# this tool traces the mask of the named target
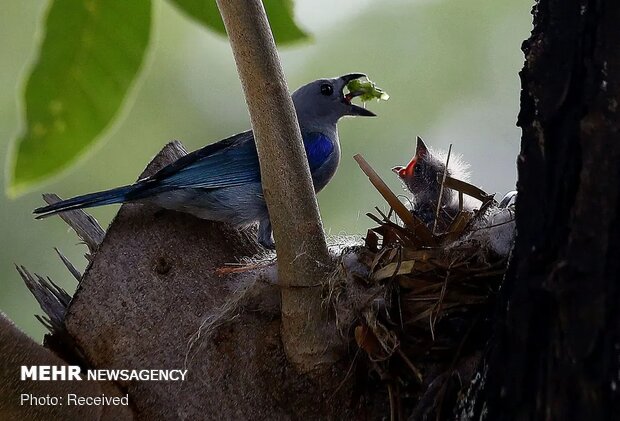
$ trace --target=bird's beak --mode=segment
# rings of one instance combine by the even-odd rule
[[[415,164],[416,166],[417,161],[417,157],[415,155],[408,164],[406,167],[400,166],[393,167],[391,170],[401,178],[404,179],[407,177],[411,177],[413,175]]]
[[[364,92],[350,92],[346,94],[343,92],[341,92],[342,100],[349,108],[347,115],[356,116],[361,116],[372,117],[376,116],[376,114],[367,109],[351,103],[351,100],[355,97],[360,95]],[[362,73],[352,73],[350,74],[344,75],[339,78],[342,82],[342,91],[346,88],[347,84],[353,80],[361,78],[367,76]]]
[[[344,84],[345,85],[353,80],[358,79],[363,77],[367,77],[367,75],[362,73],[352,73],[350,74],[344,75],[340,77]]]
[[[405,176],[409,176],[410,177],[413,175],[414,169],[418,159],[417,155],[415,155],[407,165],[402,172]]]

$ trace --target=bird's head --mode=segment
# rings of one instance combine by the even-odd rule
[[[467,181],[469,177],[468,170],[468,164],[457,154],[452,154],[449,161],[449,165],[446,172],[447,153],[440,151],[434,151],[426,145],[422,139],[418,137],[416,143],[416,150],[414,155],[406,166],[397,166],[392,168],[407,188],[414,196],[417,202],[424,203],[437,200],[442,183],[444,173],[448,176],[457,178],[463,181]],[[441,199],[447,203],[453,198],[454,190],[445,188]]]
[[[364,77],[366,76],[361,73],[352,73],[340,77],[327,79],[319,79],[305,85],[296,90],[292,95],[293,100],[300,124],[305,122],[330,123],[335,124],[341,117],[348,116],[357,116],[372,117],[376,115],[372,112],[351,102],[354,97],[361,95],[361,93],[350,93],[345,95],[343,91],[350,81]]]
[[[437,200],[442,182],[438,179],[445,172],[445,161],[443,161],[433,154],[419,136],[416,143],[416,151],[414,155],[406,166],[399,166],[392,168],[392,171],[397,174],[406,187],[414,196],[417,203],[430,203]],[[446,192],[444,199],[449,200],[451,196]]]
[[[425,168],[432,162],[429,151],[422,139],[418,137],[416,144],[416,150],[415,154],[406,166],[397,166],[392,168],[392,171],[398,175],[403,181],[411,183],[417,175],[418,180]],[[419,180],[420,184],[427,180]],[[436,166],[441,166],[438,161]]]

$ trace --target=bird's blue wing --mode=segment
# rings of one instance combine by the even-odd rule
[[[247,131],[207,146],[180,158],[143,182],[146,189],[166,190],[180,188],[202,188],[211,189],[236,186],[260,181],[260,170],[257,152],[252,132]],[[319,168],[327,159],[334,149],[333,143],[323,134],[315,132],[303,135],[304,146],[312,173]]]
[[[254,182],[260,182],[260,172],[257,153],[252,133],[248,131],[231,137],[193,152],[179,159],[161,170],[147,180],[145,180],[146,184],[158,188],[168,189],[183,188],[216,188],[229,187]]]

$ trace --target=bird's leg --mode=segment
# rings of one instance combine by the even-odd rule
[[[272,230],[270,219],[267,218],[260,221],[259,224],[257,239],[259,243],[264,247],[270,250],[275,249],[275,243],[273,239],[273,235]]]

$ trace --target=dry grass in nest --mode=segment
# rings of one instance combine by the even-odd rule
[[[355,159],[391,208],[387,215],[376,208],[376,214],[367,214],[379,225],[368,231],[365,241],[367,252],[358,257],[370,268],[365,284],[374,300],[361,311],[353,322],[356,343],[365,353],[370,367],[387,386],[392,419],[402,418],[402,406],[416,407],[417,413],[438,417],[445,397],[449,395],[450,382],[455,373],[458,377],[457,393],[467,386],[487,337],[484,320],[506,270],[507,256],[500,256],[481,248],[479,243],[461,240],[477,229],[490,208],[497,205],[492,196],[470,184],[443,175],[442,186],[457,191],[462,205],[464,194],[480,200],[480,208],[472,212],[462,210],[453,218],[442,216],[438,210],[436,223],[429,228],[405,207],[362,157],[358,155]]]

